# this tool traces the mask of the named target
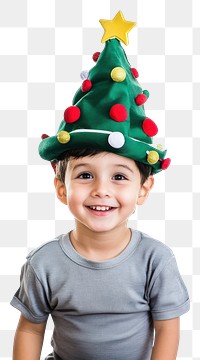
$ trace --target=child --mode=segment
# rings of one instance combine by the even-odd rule
[[[69,360],[175,360],[177,352],[179,339],[179,316],[190,310],[187,291],[178,271],[175,259],[170,249],[162,243],[139,231],[128,228],[127,219],[134,213],[136,206],[144,203],[154,183],[153,175],[169,166],[170,160],[165,158],[166,151],[153,147],[151,137],[157,134],[157,128],[154,122],[145,116],[143,105],[149,95],[147,90],[142,90],[136,79],[138,75],[136,69],[131,69],[119,40],[124,41],[127,45],[127,33],[135,24],[125,20],[120,11],[113,20],[100,20],[105,31],[103,39],[107,43],[101,54],[95,52],[93,59],[98,62],[90,71],[74,98],[73,105],[67,108],[56,136],[44,136],[39,148],[40,155],[51,162],[56,170],[55,187],[58,199],[68,206],[75,219],[75,228],[68,234],[64,234],[45,244],[31,253],[22,269],[20,288],[10,303],[22,312],[15,338],[13,354],[13,360],[39,360],[47,320],[50,313],[54,322],[52,341],[53,352],[45,359]]]

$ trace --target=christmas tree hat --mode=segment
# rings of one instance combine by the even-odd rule
[[[167,168],[170,163],[170,159],[165,159],[166,151],[152,145],[152,137],[156,135],[158,130],[156,124],[145,115],[144,104],[149,96],[148,90],[143,90],[137,81],[138,73],[135,68],[131,68],[124,50],[120,43],[122,40],[127,46],[128,42],[128,33],[135,24],[124,19],[123,15],[120,10],[113,20],[99,20],[104,29],[104,34],[102,40],[105,44],[103,52],[93,54],[93,59],[96,63],[94,67],[86,74],[82,85],[75,94],[72,105],[68,106],[64,112],[64,117],[55,136],[42,135],[42,140],[39,146],[39,153],[42,158],[54,162],[63,157],[63,154],[72,149],[94,149],[102,151],[111,152],[150,165],[154,174]]]

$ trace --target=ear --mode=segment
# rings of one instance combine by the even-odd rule
[[[56,192],[58,198],[63,204],[67,205],[66,188],[65,184],[62,181],[55,177],[54,180],[54,184]]]
[[[150,191],[153,187],[154,183],[154,177],[152,175],[147,178],[147,179],[141,187],[139,192],[137,201],[137,205],[142,205],[144,203],[148,196]]]

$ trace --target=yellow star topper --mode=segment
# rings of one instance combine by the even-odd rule
[[[112,38],[115,37],[126,45],[128,45],[128,33],[136,24],[136,22],[126,21],[121,11],[119,11],[112,20],[106,20],[100,19],[99,21],[104,29],[104,34],[101,41],[103,43]]]

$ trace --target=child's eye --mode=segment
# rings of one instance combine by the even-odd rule
[[[124,175],[120,174],[117,174],[113,176],[113,179],[116,180],[127,180],[127,179]]]
[[[87,172],[83,173],[82,173],[77,177],[80,179],[92,179],[93,178],[91,174]]]

